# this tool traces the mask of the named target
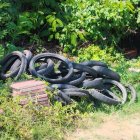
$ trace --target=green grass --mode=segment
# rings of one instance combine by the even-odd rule
[[[21,139],[30,140],[38,140],[42,139],[47,140],[45,139],[59,140],[63,139],[66,132],[73,130],[81,124],[83,118],[87,118],[92,116],[93,120],[95,120],[98,124],[102,123],[102,117],[108,115],[115,113],[125,117],[134,113],[137,113],[140,109],[140,104],[139,99],[136,103],[129,105],[131,104],[126,104],[123,106],[111,106],[100,103],[99,106],[95,107],[93,102],[89,101],[91,100],[83,99],[81,102],[66,106],[62,106],[61,103],[57,102],[50,107],[35,106],[30,103],[26,106],[22,107],[18,104],[20,100],[15,100],[10,98],[10,92],[9,86],[12,81],[11,79],[5,82],[0,81],[0,94],[1,92],[0,101],[0,109],[4,109],[4,114],[0,114],[0,140],[9,140],[7,139],[15,140]],[[133,61],[127,61],[123,59],[116,65],[112,64],[112,68],[119,72],[122,78],[121,82],[124,84],[131,84],[135,87],[138,94],[138,100],[140,96],[140,73],[128,72],[128,68],[132,66],[139,66],[140,59]],[[32,77],[25,75],[24,74],[20,80],[29,79]]]

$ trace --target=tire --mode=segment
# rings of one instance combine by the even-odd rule
[[[62,105],[66,105],[67,104],[60,96],[56,95],[55,95],[53,99],[56,101],[63,103],[62,104]]]
[[[88,80],[87,82],[87,80],[83,82],[82,87],[85,88],[91,88],[100,89],[103,85],[103,79],[101,78],[96,78],[93,80]]]
[[[90,95],[94,98],[104,103],[111,105],[117,105],[121,104],[121,102],[116,100],[104,95],[104,94],[101,93],[94,89],[90,89],[89,92]]]
[[[130,91],[131,97],[129,104],[130,103],[131,104],[135,102],[136,102],[137,98],[137,94],[136,91],[133,86],[129,85],[124,86],[126,87],[127,91]]]
[[[28,50],[24,50],[23,52],[27,59],[28,65],[33,56],[32,52]]]
[[[27,65],[30,65],[29,64],[29,63],[33,55],[32,55],[31,51],[27,50],[24,50],[23,53],[25,56],[27,60]],[[19,68],[21,63],[20,59],[19,59],[15,60],[15,61],[12,65],[10,69],[10,71],[14,71],[15,69]],[[29,66],[27,66],[27,67],[28,67]]]
[[[100,66],[108,68],[106,67],[108,67],[107,64],[104,63],[99,61],[95,61],[91,60],[93,61],[86,61],[79,64],[85,65],[91,67],[96,66]]]
[[[54,63],[51,59],[47,59],[47,63],[42,64],[38,69],[38,71],[36,68],[37,72],[38,73],[42,75],[47,75],[51,73],[54,69]]]
[[[83,89],[77,88],[72,88],[68,89],[62,89],[62,91],[66,93],[69,92],[80,92],[85,94],[88,95],[90,93],[88,91]]]
[[[58,96],[65,102],[67,103],[65,104],[70,104],[72,101],[70,97],[60,90],[59,89],[58,87],[57,89],[59,90],[56,90],[57,94],[56,96]],[[52,92],[54,92],[56,88],[57,87],[52,85],[51,86],[47,86],[46,89]],[[53,84],[56,85],[58,84]],[[59,87],[59,83],[58,86]],[[61,89],[62,88],[60,88],[60,89]]]
[[[59,96],[68,104],[72,103],[73,102],[71,98],[63,92],[59,90],[58,92],[58,96]]]
[[[122,100],[121,101],[123,105],[127,100],[127,93],[126,89],[122,84],[117,81],[108,79],[103,79],[103,84],[111,84],[115,86],[121,91],[122,95]]]
[[[82,72],[85,72],[89,74],[95,78],[97,77],[97,72],[93,69],[87,66],[75,63],[71,63],[73,64],[73,68],[78,70]]]
[[[32,75],[43,79],[51,83],[63,83],[69,81],[69,80],[73,73],[73,66],[71,62],[64,57],[57,54],[49,53],[41,53],[43,54],[39,54],[33,57],[31,61],[30,60],[29,70]],[[63,61],[68,67],[69,70],[67,75],[64,77],[57,79],[53,79],[49,78],[37,73],[37,71],[35,69],[35,65],[34,65],[37,60],[41,59],[42,58],[47,58],[47,59],[51,58],[49,59],[53,58]]]
[[[119,74],[105,67],[99,66],[96,66],[92,67],[94,70],[96,70],[96,72],[100,75],[104,77],[106,77],[113,80],[120,81],[120,77]]]
[[[72,96],[77,97],[75,96],[80,97],[84,97],[88,95],[82,92],[64,92],[67,96],[74,97]]]
[[[109,90],[106,89],[101,92],[106,95],[106,94],[110,97],[119,101],[121,101],[121,99],[112,92]]]
[[[62,84],[53,84],[49,87],[56,89],[65,89],[78,88],[74,86],[73,85],[63,84]]]
[[[71,88],[69,89],[62,89],[63,92],[67,95],[71,97],[85,97],[89,96],[89,92],[86,90],[81,89],[77,88]]]
[[[84,71],[80,76],[80,77],[74,80],[72,80],[69,82],[68,83],[68,84],[76,86],[80,85],[86,78],[86,73]]]
[[[0,75],[3,80],[4,80],[10,77],[15,77],[15,79],[18,79],[21,75],[21,74],[25,72],[27,67],[27,60],[24,54],[18,51],[15,51],[11,53],[4,58],[2,62],[2,67],[3,65]],[[10,59],[14,60],[14,58],[16,62],[16,59],[20,59],[21,63],[20,67],[11,72],[12,73],[6,74],[6,73],[8,69],[8,67],[12,65],[14,62],[13,60],[12,63]]]

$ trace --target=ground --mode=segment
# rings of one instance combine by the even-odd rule
[[[99,118],[97,115],[95,118],[87,118],[82,121],[82,126],[79,126],[82,128],[75,129],[77,130],[69,134],[68,135],[66,139],[67,140],[140,140],[140,113],[134,113],[136,114],[127,115],[109,114],[111,115],[103,114],[99,114]]]

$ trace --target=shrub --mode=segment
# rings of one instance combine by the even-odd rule
[[[65,15],[67,19],[67,25],[63,27],[62,33],[63,31],[62,37],[60,37],[60,40],[66,48],[65,49],[66,51],[70,49],[71,50],[76,51],[76,47],[81,41],[90,40],[90,41],[102,44],[106,44],[110,45],[112,44],[116,44],[122,36],[126,34],[126,32],[130,29],[135,29],[136,25],[135,18],[135,11],[134,7],[130,1],[120,1],[116,0],[100,1],[93,0],[89,1],[83,0],[77,0],[79,1],[74,1],[67,3],[62,4],[64,9],[65,9]]]
[[[34,0],[26,1],[28,0],[15,2],[16,1],[5,0],[7,1],[0,1],[0,38],[2,45],[3,42],[13,44],[17,46],[26,46],[30,45],[37,46],[44,45],[47,41],[57,42],[63,47],[66,52],[77,52],[77,46],[78,46],[87,41],[95,42],[96,44],[116,45],[122,36],[124,36],[132,30],[136,30],[139,26],[139,14],[137,19],[137,14],[139,11],[139,2],[136,0],[129,1],[131,0],[122,1],[116,0],[102,0],[104,1],[92,0],[89,1],[85,0],[69,0],[65,1],[53,0],[46,0],[32,1]]]
[[[12,82],[2,83],[1,81],[0,86],[0,90],[1,94],[0,99],[0,109],[3,109],[4,113],[0,115],[0,139],[5,139],[3,140],[10,139],[16,140],[19,139],[31,140],[40,139],[52,139],[59,140],[63,138],[66,131],[67,130],[71,128],[72,130],[76,124],[77,119],[81,116],[79,112],[78,110],[77,112],[76,106],[75,104],[71,105],[64,106],[63,107],[61,103],[55,102],[55,104],[49,107],[37,106],[36,106],[31,103],[23,107],[19,105],[19,98],[15,99],[8,96],[12,93],[10,93],[9,84]]]
[[[125,60],[122,54],[118,53],[113,47],[106,47],[102,49],[101,48],[100,46],[95,45],[91,45],[86,48],[81,48],[78,52],[78,61],[80,62],[88,60],[97,60],[102,61],[110,65],[114,65],[114,66]]]

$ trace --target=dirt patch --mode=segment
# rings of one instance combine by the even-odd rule
[[[140,140],[140,114],[136,114],[132,116],[130,116],[127,118],[121,118],[120,116],[114,115],[104,117],[102,122],[99,122],[101,123],[97,125],[97,123],[95,126],[93,120],[91,120],[91,125],[86,128],[78,129],[73,133],[69,135],[66,139],[67,140]],[[85,119],[85,124],[87,123]]]

